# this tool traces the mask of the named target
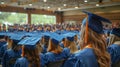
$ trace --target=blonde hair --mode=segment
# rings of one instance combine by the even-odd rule
[[[76,52],[77,50],[78,52],[77,46],[74,41],[70,41],[66,39],[66,46],[64,47],[68,47],[70,50],[71,55],[72,54]]]
[[[105,41],[105,38],[102,37],[102,34],[99,34],[93,31],[89,28],[88,29],[88,40],[86,44],[85,43],[85,27],[86,26],[82,27],[81,31],[81,35],[79,36],[81,36],[80,41],[80,48],[83,49],[86,47],[84,46],[88,46],[86,45],[91,44],[91,46],[96,56],[97,61],[99,65],[99,67],[110,67],[110,56],[108,52],[106,50],[107,45]]]
[[[112,45],[113,44],[117,41],[120,41],[120,37],[117,36],[113,34],[111,34],[110,37],[108,45]]]
[[[57,55],[58,54],[61,53],[63,49],[61,48],[59,44],[54,44],[50,38],[49,43],[47,51],[50,52],[54,51]]]

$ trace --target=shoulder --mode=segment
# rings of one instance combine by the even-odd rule
[[[80,56],[89,55],[93,54],[93,49],[89,48],[85,48],[85,49],[77,51],[75,54],[75,56]]]
[[[26,58],[22,57],[20,59],[19,57],[16,61],[16,63],[23,64],[28,62]]]
[[[120,46],[116,44],[111,44],[113,45],[108,46],[108,48],[115,48],[120,47]]]
[[[15,66],[13,67],[27,67],[28,63],[28,60],[26,58],[22,57],[20,58],[18,58],[15,63]]]
[[[69,48],[65,48],[64,47],[63,52],[69,52],[71,50]]]
[[[49,52],[45,53],[45,55],[49,55],[54,54],[52,52]]]
[[[5,53],[12,54],[13,52],[13,50],[11,49],[9,49],[5,51]]]
[[[68,57],[70,54],[70,49],[68,48],[64,48],[62,52],[62,53],[67,55]]]
[[[19,58],[18,57],[17,62],[22,62],[27,61],[27,59],[23,57]]]
[[[109,46],[108,45],[107,50],[108,52],[117,51],[119,51],[120,50],[120,46],[115,44],[113,44]]]
[[[47,58],[53,56],[55,54],[51,52],[48,52],[43,55],[41,54],[43,56]]]
[[[120,53],[120,46],[115,44],[112,45],[111,44],[108,48],[107,46],[107,51],[112,55],[119,55]]]

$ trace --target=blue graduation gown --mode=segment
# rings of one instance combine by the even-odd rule
[[[2,42],[0,42],[0,48],[8,42],[4,41]]]
[[[68,48],[64,48],[62,52],[60,54],[56,54],[51,52],[47,52],[44,56],[44,60],[45,64],[50,63],[48,62],[53,62],[61,60],[68,58],[70,54]]]
[[[44,58],[45,57],[44,54],[40,53],[40,61],[41,67],[44,67],[45,63]]]
[[[3,55],[7,49],[7,45],[8,44],[4,45],[0,48],[0,56],[2,59]]]
[[[26,57],[20,57],[22,58],[18,58],[15,63],[14,67],[28,67],[29,63],[29,62]],[[40,55],[40,61],[41,67],[44,67],[44,60],[43,62],[44,57],[43,56],[45,55],[41,54]],[[35,65],[32,66],[35,67]]]
[[[20,57],[22,58],[18,58],[15,63],[14,67],[28,67],[29,62],[28,61],[25,57]]]
[[[84,49],[80,51],[79,51],[70,57],[68,59],[64,64],[63,67],[99,67],[98,64],[97,60],[96,59],[95,55],[92,49],[90,48],[86,48]]]
[[[7,49],[7,44],[3,45],[0,49],[0,65],[1,63],[1,62],[3,55]]]
[[[21,56],[21,51],[16,51],[16,52],[11,49],[7,49],[9,50],[5,51],[4,56],[3,54],[2,65],[4,67],[14,67],[14,63],[13,62],[11,65],[10,60],[20,58]],[[14,60],[14,62],[15,62],[15,61]]]
[[[111,56],[112,65],[113,64],[117,62],[120,61],[120,46],[116,44],[114,44],[110,45],[107,49],[108,53],[109,52]]]

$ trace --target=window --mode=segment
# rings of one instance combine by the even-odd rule
[[[32,21],[31,19],[31,24],[55,24],[56,22],[56,17],[55,16],[47,15],[42,15],[32,14],[31,17]]]
[[[26,24],[27,22],[27,14],[20,13],[12,12],[0,12],[0,23],[3,24],[11,25],[16,24]]]

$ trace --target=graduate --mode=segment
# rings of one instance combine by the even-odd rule
[[[102,38],[103,34],[103,28],[102,21],[107,22],[109,23],[110,21],[106,19],[92,13],[85,11],[84,11],[88,16],[83,20],[81,28],[80,41],[80,46],[81,50],[74,54],[75,55],[69,58],[68,59],[64,64],[64,67],[110,67],[110,56],[108,52],[106,50],[106,45],[107,45],[105,41],[105,38]]]
[[[47,53],[47,49],[49,45],[50,33],[49,32],[45,32],[44,34],[43,32],[43,37],[42,37],[43,39],[43,43],[42,47],[43,51],[42,52],[43,54]]]
[[[65,46],[67,48],[69,48],[70,52],[70,54],[72,54],[76,52],[77,50],[78,52],[77,44],[76,46],[75,39],[75,35],[77,34],[73,33],[70,33],[70,32],[66,34],[63,35],[66,36],[65,41],[64,47]]]
[[[1,47],[7,43],[5,39],[5,36],[3,34],[2,36],[0,32],[0,47]]]
[[[6,50],[3,56],[2,61],[2,67],[13,67],[15,62],[17,58],[21,57],[21,47],[18,45],[17,44],[22,38],[24,36],[13,34],[15,35],[11,35],[10,40],[11,45],[10,43],[11,47],[11,49]]]
[[[109,44],[110,46],[109,45],[107,49],[111,56],[111,60],[112,62],[111,67],[116,67],[120,67],[120,28],[115,28],[111,31],[110,36]],[[117,65],[118,65],[119,66],[117,66]]]
[[[11,48],[12,42],[11,42],[12,40],[10,39],[10,37],[6,35],[5,34],[6,44],[3,45],[3,46],[1,46],[1,48],[0,48],[0,57],[1,57],[1,60],[6,50],[7,50]],[[5,42],[4,43],[5,43]]]
[[[1,65],[1,60],[3,55],[1,49],[2,51],[2,47],[8,43],[6,41],[5,38],[4,34],[6,33],[0,33],[0,63]]]
[[[45,64],[47,65],[52,62],[56,62],[62,60],[63,60],[69,57],[69,52],[65,49],[67,48],[62,49],[59,44],[64,37],[65,36],[61,36],[57,34],[53,34],[52,36],[51,34],[51,37],[49,41],[48,52],[43,56],[45,56],[44,59]]]
[[[22,45],[22,57],[17,59],[16,63],[15,63],[14,67],[41,67],[40,64],[41,66],[40,62],[41,63],[39,54],[38,50],[36,46],[36,44],[38,44],[41,38],[39,37],[27,37],[25,38],[18,43],[20,45]]]

